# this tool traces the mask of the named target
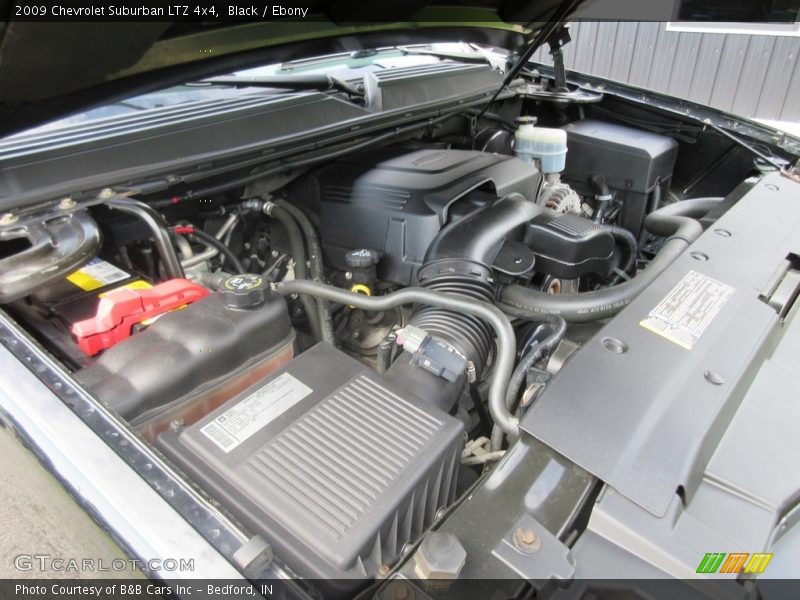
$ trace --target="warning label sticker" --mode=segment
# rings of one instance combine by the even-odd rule
[[[232,450],[298,402],[314,391],[289,373],[283,373],[207,424],[200,431],[226,453]]]
[[[649,314],[647,318],[641,321],[640,325],[690,351],[716,316],[734,293],[734,288],[713,278],[691,270]]]
[[[106,297],[110,293],[117,290],[122,289],[129,289],[134,290],[149,289],[153,287],[150,283],[143,280],[135,280],[131,282],[118,287],[103,293],[98,294],[98,297],[101,298]]]
[[[94,258],[82,268],[68,276],[67,280],[85,291],[90,291],[130,278],[130,274],[103,260],[98,258]]]

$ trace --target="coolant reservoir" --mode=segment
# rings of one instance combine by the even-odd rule
[[[106,350],[90,365],[76,372],[76,379],[127,420],[148,439],[152,440],[173,421],[193,423],[243,390],[287,363],[293,356],[294,333],[284,298],[272,293],[260,275],[236,275],[224,281],[220,290],[184,308],[163,314],[145,330],[137,333]]]
[[[535,161],[541,172],[546,174],[563,172],[565,166],[567,147],[567,132],[561,129],[537,127],[530,123],[520,124],[515,134],[514,150],[517,157],[531,164]]]

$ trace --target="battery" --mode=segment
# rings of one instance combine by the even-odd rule
[[[138,273],[128,271],[106,260],[97,257],[59,282],[35,292],[28,298],[16,301],[9,306],[10,312],[29,326],[38,340],[61,358],[70,368],[79,368],[89,363],[89,357],[78,348],[71,331],[73,324],[95,316],[101,298],[110,291],[118,288],[145,289],[152,287],[151,283]]]

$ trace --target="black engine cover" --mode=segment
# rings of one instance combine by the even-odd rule
[[[530,199],[534,198],[542,177],[535,168],[514,157],[473,151],[441,149],[428,149],[411,152],[390,149],[349,157],[314,172],[311,188],[318,196],[323,247],[328,264],[343,270],[347,269],[343,258],[348,251],[360,248],[369,248],[382,252],[382,259],[378,267],[379,278],[401,285],[412,285],[428,247],[441,228],[453,217],[465,214],[486,202],[516,191]]]
[[[536,257],[536,271],[567,279],[573,279],[590,274],[605,275],[611,270],[615,243],[612,235],[589,220],[579,216],[570,214],[560,214],[548,211],[531,220],[525,239],[526,244],[533,250]]]

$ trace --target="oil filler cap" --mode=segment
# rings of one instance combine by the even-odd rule
[[[346,264],[349,268],[356,269],[360,269],[372,267],[378,263],[380,259],[380,253],[374,250],[365,248],[360,248],[362,249],[353,250],[347,253],[345,257]]]
[[[264,304],[270,292],[268,282],[260,275],[247,273],[243,274],[234,275],[225,279],[219,289],[222,299],[225,305],[230,308],[241,309],[248,309],[255,308]]]

